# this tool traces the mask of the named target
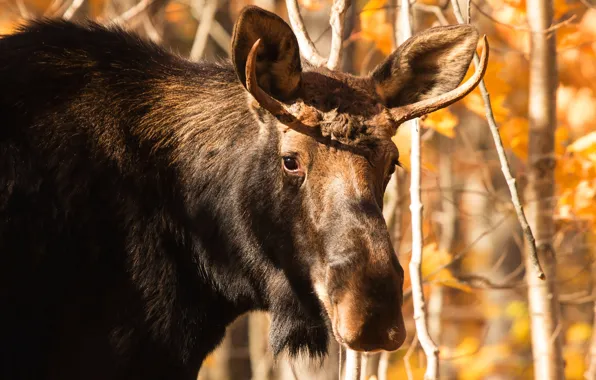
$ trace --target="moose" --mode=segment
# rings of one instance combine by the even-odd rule
[[[0,379],[194,379],[205,357],[220,343],[229,324],[240,315],[255,310],[266,310],[271,316],[270,343],[275,355],[283,351],[320,357],[326,353],[329,335],[350,349],[362,351],[396,350],[407,337],[401,310],[404,272],[396,258],[381,211],[384,189],[400,159],[391,138],[401,123],[454,103],[476,88],[487,66],[486,40],[481,61],[472,77],[461,85],[480,38],[474,27],[468,25],[431,28],[407,41],[366,77],[358,77],[303,62],[293,31],[279,16],[253,6],[243,9],[234,27],[231,62],[191,62],[118,28],[53,20],[33,21],[0,41]]]

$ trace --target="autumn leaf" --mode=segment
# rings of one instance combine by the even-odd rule
[[[392,138],[392,140],[396,146],[399,152],[400,156],[400,161],[402,165],[405,169],[409,170],[411,166],[410,158],[411,146],[411,131],[408,124],[402,125],[398,129],[396,134]]]
[[[506,147],[511,149],[515,155],[524,160],[527,160],[528,152],[529,123],[527,119],[517,117],[508,120],[500,126],[499,131],[503,142]]]
[[[447,268],[439,269],[452,261],[452,256],[447,252],[438,248],[437,243],[433,242],[424,246],[422,256],[422,266],[421,270],[423,278],[429,281],[436,282],[444,286],[451,287],[468,292],[472,291],[470,287],[458,281]]]
[[[565,349],[563,355],[565,362],[565,378],[571,380],[583,380],[586,369],[585,364],[585,353],[584,353],[576,348],[569,349]]]
[[[392,40],[393,26],[386,19],[386,12],[384,12],[388,0],[370,0],[364,7],[360,15],[361,32],[360,33],[361,37],[367,40],[373,41],[375,45],[383,54],[387,55],[391,53],[393,49],[393,38]]]
[[[492,108],[493,114],[497,123],[501,123],[505,121],[509,116],[510,112],[508,108],[504,106],[505,99],[505,95],[496,95],[493,97],[491,97]],[[480,116],[485,117],[485,107],[484,103],[480,94],[473,92],[464,98],[463,101],[466,107],[466,108]]]
[[[566,333],[566,342],[569,344],[573,344],[580,345],[587,342],[591,339],[592,335],[592,326],[587,323],[578,322],[571,325],[568,329]]]
[[[450,112],[446,107],[437,111],[431,113],[426,116],[422,121],[422,125],[423,127],[432,129],[443,135],[451,138],[455,137],[454,127],[458,124],[458,120],[456,116]]]

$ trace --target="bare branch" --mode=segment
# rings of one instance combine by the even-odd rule
[[[331,70],[337,70],[341,63],[343,46],[344,24],[346,13],[351,4],[351,0],[334,0],[331,11],[330,19],[330,23],[332,30],[332,35],[331,48],[328,61],[327,62],[327,67]]]
[[[495,23],[514,30],[533,33],[543,34],[547,34],[552,32],[561,27],[570,23],[577,18],[577,15],[572,15],[565,19],[553,25],[546,29],[539,31],[533,31],[526,25],[522,26],[518,25],[512,25],[501,21],[496,19],[485,11],[477,4],[473,1],[470,1],[478,11],[482,15]]]
[[[486,115],[489,126],[496,148],[503,173],[509,188],[518,219],[530,248],[531,260],[534,267],[535,271],[540,279],[544,279],[545,275],[539,263],[534,235],[528,223],[521,203],[516,185],[516,179],[512,176],[509,162],[497,126],[492,109],[489,94],[483,79],[481,80],[479,86],[485,106]],[[452,5],[454,13],[459,23],[463,25],[464,21],[457,0],[452,0]],[[478,67],[479,63],[479,59],[477,54],[474,55],[474,64]]]
[[[130,20],[138,15],[142,12],[152,4],[154,0],[141,0],[140,2],[123,13],[119,16],[112,20],[114,24],[122,24]]]
[[[162,36],[157,30],[151,19],[148,14],[145,14],[142,21],[144,29],[151,41],[158,43],[162,42]]]
[[[286,5],[290,23],[298,41],[301,54],[310,62],[314,65],[319,66],[323,66],[326,64],[327,60],[320,55],[311,39],[308,35],[305,25],[298,6],[297,0],[286,0]]]
[[[449,24],[449,23],[444,14],[442,8],[436,5],[429,5],[421,3],[416,3],[413,5],[414,9],[424,12],[428,13],[432,13],[436,16],[439,21],[440,25],[445,25]]]
[[[418,344],[418,339],[417,335],[415,335],[410,346],[407,351],[403,358],[404,362],[404,365],[408,379],[409,380],[414,380],[414,379],[410,363],[410,358]]]
[[[61,0],[53,0],[50,4],[46,9],[43,14],[45,16],[55,15],[59,9],[63,8],[63,1]]]
[[[66,20],[70,20],[81,6],[83,4],[84,0],[74,0],[71,4],[66,10],[63,15],[62,18]]]
[[[209,33],[214,42],[220,46],[220,48],[230,54],[231,39],[230,35],[221,24],[217,20],[213,19],[211,28],[209,31]],[[191,8],[191,13],[194,19],[200,22],[202,14],[202,7],[199,7],[198,1],[192,1]]]
[[[198,26],[190,54],[190,60],[197,61],[203,56],[205,48],[206,48],[210,31],[217,11],[218,1],[216,0],[206,0],[203,9],[202,9],[200,22]],[[198,0],[195,0],[193,6],[194,6]]]

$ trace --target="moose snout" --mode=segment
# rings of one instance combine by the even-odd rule
[[[328,279],[336,283],[329,295],[330,313],[334,335],[339,342],[354,350],[367,352],[383,350],[392,351],[398,349],[403,343],[406,337],[405,326],[401,310],[402,296],[403,271],[399,265],[395,268],[392,262],[386,264],[381,271],[362,268],[352,271],[348,278],[345,278],[346,273],[330,273]],[[346,280],[343,286],[337,286],[339,275]]]

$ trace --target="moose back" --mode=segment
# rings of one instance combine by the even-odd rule
[[[476,47],[478,35],[471,25],[431,29],[406,42],[367,77],[356,77],[303,63],[291,28],[280,17],[255,7],[245,8],[235,26],[231,61],[223,63],[193,63],[114,27],[56,21],[32,22],[0,40],[0,379],[194,379],[206,355],[221,341],[227,325],[244,312],[266,309],[271,315],[270,339],[273,351],[306,352],[315,357],[325,354],[329,336],[358,351],[396,350],[406,337],[401,311],[403,272],[392,248],[381,211],[384,189],[399,159],[391,138],[401,122],[450,104],[472,90],[484,72],[486,60],[472,80],[459,87]]]

